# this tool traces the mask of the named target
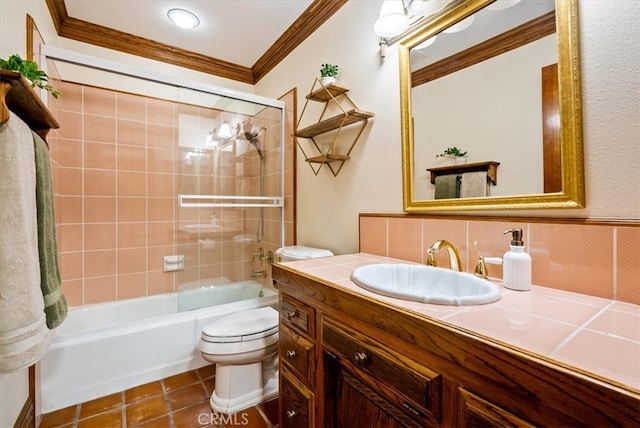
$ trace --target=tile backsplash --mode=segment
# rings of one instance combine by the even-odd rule
[[[532,256],[532,282],[537,285],[627,302],[640,305],[640,227],[640,223],[632,222],[621,224],[603,221],[594,222],[545,219],[474,218],[466,217],[462,219],[407,215],[360,214],[360,251],[367,253],[422,263],[426,262],[426,252],[435,240],[445,239],[458,247],[464,271],[473,272],[479,256],[490,257],[502,257],[509,248],[510,237],[502,232],[516,227],[523,228],[526,251]],[[488,264],[489,277],[502,279],[502,266]],[[445,250],[438,254],[437,261],[439,266],[449,266]]]

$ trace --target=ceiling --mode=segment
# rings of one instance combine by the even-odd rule
[[[254,84],[341,7],[348,0],[91,0],[46,0],[58,35],[80,41],[181,66],[247,83]],[[172,8],[184,8],[194,13],[200,18],[200,25],[193,30],[184,30],[172,24],[167,18],[166,12]]]

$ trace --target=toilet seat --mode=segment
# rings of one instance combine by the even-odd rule
[[[269,337],[278,333],[279,312],[270,307],[258,308],[225,316],[203,327],[201,338],[203,341],[211,343],[234,343],[254,341]]]

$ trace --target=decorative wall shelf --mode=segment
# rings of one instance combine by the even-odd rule
[[[435,178],[440,175],[459,174],[468,172],[487,171],[487,180],[490,184],[497,185],[497,168],[500,163],[495,161],[485,161],[483,162],[450,165],[439,167],[429,168],[425,169],[430,173],[430,182],[435,185]]]
[[[31,129],[37,133],[45,140],[50,129],[58,129],[59,125],[57,121],[32,87],[29,81],[19,73],[5,70],[0,70],[0,125],[9,119],[10,111],[14,113],[24,121]]]
[[[300,118],[301,123],[307,108],[309,101],[324,103],[324,108],[316,123],[306,127],[296,129],[295,137],[310,140],[312,144],[312,150],[317,151],[319,155],[309,156],[298,139],[296,141],[315,175],[317,175],[323,166],[327,165],[333,175],[337,176],[363,131],[369,119],[374,117],[374,113],[368,112],[358,109],[354,102],[346,95],[349,89],[345,87],[335,84],[323,86],[317,78],[306,98],[306,102]],[[337,139],[344,127],[354,124],[361,124],[360,128],[346,151],[342,153],[337,153]],[[320,144],[315,137],[334,131],[336,132],[324,151]],[[325,118],[332,106],[339,113]]]

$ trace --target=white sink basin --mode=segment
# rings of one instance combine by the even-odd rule
[[[352,272],[351,279],[359,286],[375,293],[406,300],[445,305],[470,305],[490,303],[499,300],[501,296],[500,289],[497,285],[468,273],[453,271],[448,269],[416,264],[372,264],[357,268]]]

